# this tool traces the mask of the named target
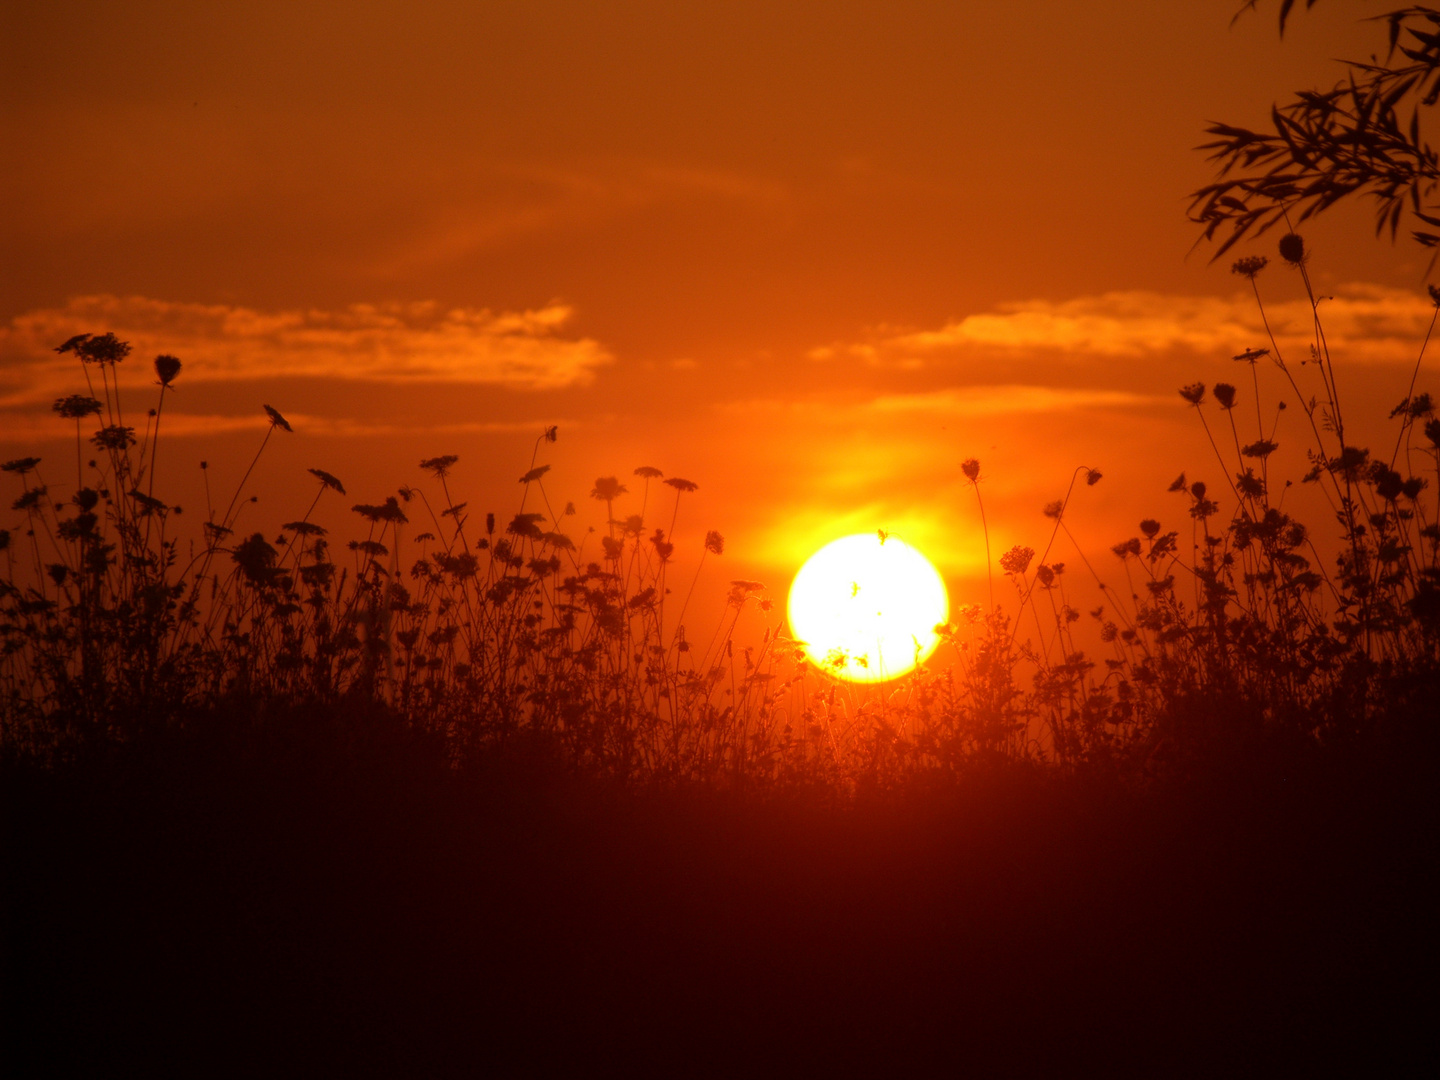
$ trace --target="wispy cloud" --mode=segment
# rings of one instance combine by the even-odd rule
[[[1158,404],[1172,404],[1171,398],[1116,390],[1035,385],[1002,384],[949,387],[929,392],[887,395],[845,403],[813,398],[789,402],[770,399],[727,402],[715,407],[723,414],[770,414],[782,412],[846,425],[865,415],[901,418],[906,414],[926,413],[960,417],[970,417],[1069,412],[1082,410],[1148,407]]]
[[[1152,405],[1170,400],[1122,391],[1017,385],[993,385],[945,389],[933,392],[885,396],[875,399],[868,407],[880,413],[926,412],[965,417],[1033,413],[1046,413],[1103,408],[1127,408]]]
[[[242,307],[180,303],[143,298],[101,295],[72,298],[65,306],[28,312],[0,327],[0,404],[15,406],[43,401],[74,384],[74,367],[52,353],[54,347],[76,333],[112,331],[135,346],[132,362],[122,365],[122,379],[137,384],[150,381],[149,360],[160,351],[179,356],[185,364],[185,382],[302,377],[391,382],[441,382],[490,384],[528,390],[554,389],[587,382],[614,357],[598,342],[565,334],[573,309],[558,303],[530,311],[498,313],[476,308],[444,308],[434,303],[355,305],[339,310],[261,311]]]
[[[1269,347],[1270,340],[1252,295],[1240,293],[1230,297],[1178,296],[1144,292],[1115,292],[1057,302],[1036,300],[999,305],[996,311],[968,316],[932,330],[878,331],[870,341],[824,345],[809,353],[817,362],[848,356],[869,363],[908,368],[967,350],[1045,350],[1068,355],[1114,358],[1140,358],[1180,350],[1203,354],[1231,355],[1252,347]],[[1429,298],[1403,290],[1368,284],[1347,284],[1320,300],[1319,312],[1331,354],[1349,361],[1380,363],[1413,363],[1435,311]],[[1315,334],[1310,301],[1299,299],[1266,305],[1266,312],[1283,354],[1297,361],[1306,357]]]

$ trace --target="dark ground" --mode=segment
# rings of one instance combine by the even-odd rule
[[[11,766],[4,774],[6,1075],[699,1075],[1323,1075],[1439,1075],[1435,863],[1440,850],[1433,771],[1401,756],[1382,763],[1322,754],[1219,769],[1138,795],[1095,780],[1056,782],[1016,768],[838,808],[813,795],[637,794],[567,776],[537,752],[499,754],[464,775],[446,774],[431,747],[377,729],[342,737],[325,721],[218,725],[42,773]]]

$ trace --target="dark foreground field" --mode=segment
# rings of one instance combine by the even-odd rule
[[[11,768],[5,777],[7,1075],[469,1075],[614,1074],[917,1075],[938,1067],[968,1075],[1118,1073],[1149,1075],[1317,1074],[1347,1061],[1370,1075],[1429,1075],[1436,1064],[1436,799],[1428,772],[1401,753],[1379,761],[1283,755],[1199,771],[1200,779],[1125,795],[1099,781],[1059,780],[1012,768],[902,795],[866,796],[843,808],[815,795],[630,794],[564,774],[534,748],[498,754],[464,775],[447,774],[430,747],[374,726],[288,719],[266,725],[226,723],[46,773]]]

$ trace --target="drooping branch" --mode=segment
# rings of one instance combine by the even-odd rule
[[[1421,112],[1440,100],[1440,9],[1411,6],[1376,17],[1388,24],[1390,48],[1384,63],[1347,62],[1348,78],[1331,90],[1300,92],[1291,103],[1271,109],[1272,132],[1259,132],[1218,122],[1206,130],[1215,139],[1199,147],[1217,167],[1218,179],[1193,193],[1189,217],[1203,228],[1202,241],[1224,236],[1214,256],[1218,258],[1246,235],[1259,235],[1288,218],[1295,225],[1352,196],[1367,195],[1377,201],[1377,234],[1388,230],[1394,238],[1407,211],[1420,227],[1411,233],[1424,246],[1440,246],[1440,204],[1435,197],[1440,170],[1436,152],[1422,134]],[[1282,30],[1294,0],[1286,0],[1281,11]]]

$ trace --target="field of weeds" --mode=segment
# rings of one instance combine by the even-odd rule
[[[455,495],[464,464],[450,454],[419,461],[415,485],[380,495],[316,467],[311,512],[292,522],[252,523],[247,480],[186,515],[165,501],[164,409],[181,361],[158,356],[155,404],[141,417],[122,413],[115,375],[131,348],[110,334],[81,334],[56,348],[76,369],[77,393],[54,402],[57,422],[75,425],[75,461],[8,460],[13,493],[0,590],[0,737],[7,803],[7,993],[17,1060],[33,1073],[308,1069],[402,1075],[492,1071],[853,1072],[932,1062],[1012,1073],[1090,1061],[1149,1076],[1269,1071],[1355,1052],[1371,1065],[1433,1056],[1434,775],[1440,666],[1440,536],[1435,491],[1440,418],[1414,379],[1393,413],[1394,439],[1375,451],[1351,443],[1314,294],[1316,346],[1303,368],[1274,344],[1239,355],[1240,383],[1180,388],[1212,439],[1214,480],[1176,480],[1177,528],[1148,517],[1108,552],[1055,557],[1069,537],[1070,495],[1046,508],[1049,534],[995,558],[990,604],[958,612],[935,659],[900,682],[863,692],[839,678],[845,657],[810,657],[754,581],[732,581],[721,621],[699,633],[684,622],[700,565],[725,553],[717,531],[683,551],[672,539],[695,483],[646,467],[594,481],[607,525],[589,539],[565,532],[575,507],[544,484],[556,429],[538,432],[516,513],[480,513]],[[1307,472],[1293,479],[1272,474],[1282,393],[1305,418]],[[1320,490],[1332,515],[1321,530],[1284,509],[1289,479]],[[354,534],[334,539],[311,518],[322,501],[356,499]],[[1108,601],[1086,612],[1072,605],[1076,562]],[[1279,251],[1309,287],[1303,241],[1291,234]],[[1234,264],[1262,301],[1263,258]],[[269,426],[254,460],[291,425],[268,405]],[[962,466],[983,512],[983,472],[973,459]],[[1104,481],[1085,468],[1069,491]]]

